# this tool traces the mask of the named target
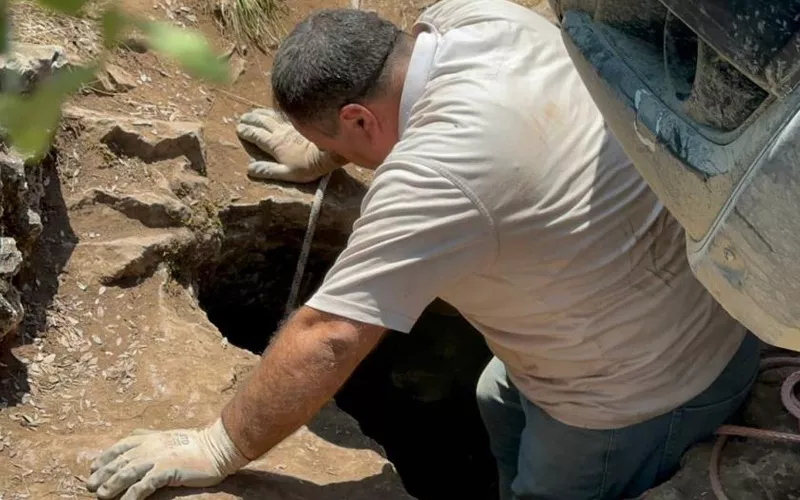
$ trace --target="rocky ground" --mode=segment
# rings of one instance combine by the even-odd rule
[[[90,498],[83,485],[92,457],[135,428],[199,427],[213,419],[258,358],[251,351],[260,352],[280,319],[315,187],[252,182],[244,175],[249,153],[236,138],[235,125],[240,114],[271,102],[267,80],[272,55],[224,37],[201,0],[124,0],[127,10],[201,29],[230,61],[236,82],[226,89],[200,84],[132,38],[116,50],[95,83],[68,104],[50,156],[40,163],[26,163],[9,151],[0,151],[0,408],[0,499]],[[336,400],[362,425],[333,404],[270,454],[210,492],[161,492],[156,498],[394,499],[417,498],[491,498],[493,472],[472,398],[472,386],[487,353],[476,337],[464,341],[461,319],[430,312],[408,339],[391,337],[357,374]],[[0,63],[0,70],[21,73],[27,85],[97,53],[99,41],[89,21],[52,16],[23,3],[15,5],[16,56]],[[721,474],[732,499],[790,498],[799,467],[796,449],[734,441],[726,450]],[[301,296],[310,293],[345,242],[370,175],[350,165],[334,175],[326,195]],[[661,499],[709,498],[704,446],[689,455],[684,472],[646,498]],[[777,386],[765,379],[753,399],[748,419],[765,426],[792,426],[776,403]],[[362,4],[408,28],[428,0],[362,0]],[[290,3],[284,30],[313,7],[350,5],[346,0],[305,0]],[[533,0],[526,4],[546,12],[544,2]]]
[[[795,500],[800,498],[800,448],[796,445],[751,439],[731,438],[723,450],[719,467],[719,477],[724,491],[731,500]],[[780,386],[783,381],[795,368],[788,367],[763,371],[755,384],[749,400],[736,423],[742,425],[791,433],[798,433],[798,421],[785,410],[780,400]],[[644,495],[643,500],[671,500],[714,499],[709,478],[712,443],[704,443],[693,448],[683,457],[681,470],[669,481]],[[764,345],[762,356],[786,355],[791,353]]]

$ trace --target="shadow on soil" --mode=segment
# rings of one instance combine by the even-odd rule
[[[341,447],[352,449],[368,449],[385,458],[387,458],[384,450],[373,440],[359,433],[354,433],[350,431],[353,427],[351,417],[335,410],[333,406],[327,404],[312,421],[307,426],[309,430],[321,438],[328,442]]]
[[[58,173],[59,158],[57,153],[53,151],[40,165],[44,188],[40,206],[43,231],[35,243],[31,253],[26,260],[23,268],[15,279],[15,284],[22,293],[22,302],[25,306],[25,317],[16,334],[10,334],[0,347],[0,404],[15,405],[21,401],[22,396],[30,390],[27,380],[27,368],[11,353],[14,348],[29,343],[47,329],[47,311],[53,304],[59,285],[58,278],[76,246],[78,239],[70,225]]]
[[[206,489],[190,489],[162,490],[151,496],[152,500],[176,500],[194,495],[220,493],[244,500],[260,500],[264,499],[277,500],[374,500],[379,498],[383,500],[405,500],[411,498],[402,491],[397,475],[388,464],[380,474],[370,476],[358,481],[337,482],[321,485],[288,476],[258,471],[244,471],[232,476],[217,487]]]
[[[23,295],[23,302],[27,306],[21,333],[23,338],[33,338],[47,329],[47,312],[53,303],[59,287],[58,279],[78,242],[78,237],[71,228],[67,209],[58,175],[58,155],[51,155],[42,165],[42,177],[46,180],[41,205],[41,216],[44,230],[37,240],[32,252],[18,277]]]
[[[27,381],[27,367],[12,354],[11,350],[15,347],[21,344],[21,340],[16,336],[10,339],[6,339],[0,343],[0,409],[6,406],[14,406],[21,402],[22,395],[30,391],[30,387]]]

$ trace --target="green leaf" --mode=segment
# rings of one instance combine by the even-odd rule
[[[61,70],[46,81],[30,96],[8,95],[0,95],[0,125],[8,135],[13,146],[23,154],[40,157],[47,152],[53,132],[58,125],[61,113],[61,105],[68,96],[76,92],[82,85],[91,82],[97,67],[79,67],[69,70]]]
[[[107,50],[114,48],[128,25],[128,20],[122,11],[115,6],[111,6],[105,11],[102,18],[102,31],[104,46]]]
[[[205,38],[200,34],[194,31],[178,28],[162,22],[153,22],[144,21],[137,23],[139,27],[145,34],[151,48],[176,61],[186,72],[195,77],[219,83],[227,83],[229,79],[229,72],[227,62],[219,58],[214,54]]]
[[[87,2],[87,0],[38,0],[38,3],[51,9],[64,13],[72,15],[77,14]]]

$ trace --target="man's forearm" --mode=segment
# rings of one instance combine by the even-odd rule
[[[231,439],[245,456],[251,459],[258,458],[312,418],[348,378],[361,360],[376,346],[383,334],[383,328],[366,325],[356,327],[352,322],[303,307],[293,316],[275,337],[249,379],[222,412],[223,423]]]

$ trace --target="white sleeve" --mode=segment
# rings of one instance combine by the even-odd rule
[[[428,304],[445,290],[455,285],[465,276],[479,272],[495,258],[497,240],[491,218],[477,199],[453,180],[431,168],[406,163],[393,162],[380,167],[365,197],[360,218],[356,221],[347,245],[326,276],[322,285],[306,304],[312,308],[363,322],[407,333]]]

